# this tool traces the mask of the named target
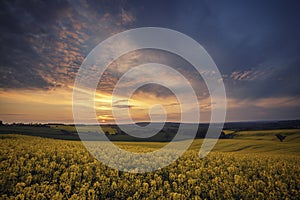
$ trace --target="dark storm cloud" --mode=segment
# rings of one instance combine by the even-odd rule
[[[300,97],[300,92],[299,87],[300,83],[299,76],[299,65],[300,61],[297,60],[283,66],[279,66],[270,68],[256,69],[255,68],[248,70],[243,71],[241,70],[236,72],[232,74],[230,78],[224,78],[226,85],[228,89],[228,94],[230,97],[244,99],[246,98],[251,99],[255,99],[273,97],[283,97],[281,96],[290,97]]]
[[[148,63],[159,63],[164,65],[169,66],[176,70],[186,78],[194,89],[199,99],[207,98],[208,93],[207,88],[203,80],[196,70],[188,61],[183,58],[172,53],[161,50],[151,49],[144,49],[142,50],[134,51],[126,54],[120,57],[113,62],[105,73],[100,82],[98,89],[103,92],[112,93],[114,88],[114,86],[125,72],[130,69],[134,66],[136,66]],[[152,95],[158,97],[169,97],[175,95],[167,88],[157,84],[147,84],[137,89],[136,93],[143,93],[147,95]],[[163,71],[160,71],[159,75],[161,79],[167,80],[171,78],[169,73],[163,73]],[[132,87],[135,83],[128,80],[125,87]],[[137,75],[140,77],[140,81],[144,79],[144,75],[142,71]],[[182,86],[185,84],[174,81],[173,84]],[[186,90],[186,87],[182,87],[180,90],[183,94]]]
[[[300,69],[300,40],[299,15],[300,4],[296,1],[218,1],[132,1],[128,3],[124,1],[39,1],[2,1],[0,7],[0,24],[1,28],[0,37],[0,88],[43,88],[62,87],[73,82],[77,71],[84,58],[94,46],[112,34],[129,28],[151,26],[158,26],[170,28],[180,31],[190,36],[202,44],[215,61],[224,78],[229,97],[240,99],[246,98],[255,99],[270,97],[291,96],[298,96],[300,89],[299,75]],[[172,64],[193,82],[195,72],[190,69],[186,63],[174,59],[164,64]],[[171,93],[162,87],[148,86],[140,89],[144,92],[156,93],[157,96],[167,96]],[[112,84],[116,82],[118,75],[114,75],[102,82],[107,91],[111,90]],[[194,87],[202,87],[200,82]],[[152,58],[145,61],[156,60]]]
[[[53,85],[40,75],[38,70],[43,60],[43,56],[38,52],[42,50],[41,44],[35,41],[43,41],[42,45],[51,45],[51,41],[54,40],[51,25],[59,16],[66,7],[61,3],[52,1],[46,4],[42,2],[35,3],[34,5],[26,1],[2,1],[0,8],[1,9],[0,16],[1,30],[0,37],[1,45],[0,49],[1,71],[0,88],[47,88],[53,86]]]
[[[154,3],[145,2],[135,4],[139,7],[137,15],[140,19],[137,23],[141,26],[162,26],[178,30],[192,37],[202,44],[215,61],[223,76],[230,78],[225,78],[227,91],[234,98],[260,98],[274,96],[291,96],[298,95],[300,90],[300,83],[298,78],[300,71],[300,56],[299,52],[300,48],[300,28],[299,24],[300,14],[299,15],[300,3],[296,1],[218,1],[191,1],[187,2],[181,1],[171,2],[167,1]],[[259,74],[263,77],[253,77],[253,80],[235,80],[231,79],[233,73],[244,73],[248,71]]]
[[[0,24],[1,28],[0,37],[0,87],[8,89],[11,88],[42,88],[47,89],[53,87],[60,87],[65,85],[72,84],[76,73],[81,63],[90,50],[101,41],[113,33],[122,30],[122,26],[126,26],[131,23],[134,19],[132,15],[120,6],[114,6],[112,2],[108,4],[102,2],[68,1],[1,1],[0,10]]]

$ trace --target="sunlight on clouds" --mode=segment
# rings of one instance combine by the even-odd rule
[[[35,104],[33,103],[39,104],[60,105],[70,105],[72,102],[72,97],[70,94],[72,91],[68,89],[56,89],[52,90],[18,90],[2,91],[0,92],[1,100],[2,102],[7,101],[14,101]]]
[[[263,108],[267,108],[286,107],[295,107],[300,105],[299,100],[299,98],[295,97],[275,97],[271,98],[265,98],[257,99],[254,101],[251,99],[243,99],[245,100],[229,98],[227,100],[228,104],[228,108],[246,108],[250,106],[254,106]]]
[[[67,89],[57,89],[53,90],[20,90],[0,91],[0,107],[1,119],[7,122],[12,122],[16,121],[21,122],[63,122],[72,123],[72,111],[71,107],[72,103],[72,99],[71,90]]]
[[[255,103],[256,106],[266,108],[271,108],[276,106],[281,107],[293,107],[300,106],[300,103],[299,98],[295,97],[280,97],[276,98],[265,98],[257,100]]]
[[[113,115],[104,115],[96,117],[101,120],[111,120],[115,119],[111,116]]]
[[[73,123],[72,106],[72,95],[73,89],[70,85],[68,88],[60,88],[53,90],[35,90],[34,92],[31,90],[18,90],[0,91],[0,108],[1,120],[8,122],[12,122],[16,121],[23,122],[58,122]],[[112,114],[112,99],[114,99],[114,109],[125,111],[128,109],[131,116],[134,121],[145,121],[149,120],[149,112],[153,106],[158,104],[162,105],[165,110],[168,117],[168,121],[179,121],[181,113],[180,105],[175,96],[158,97],[154,94],[141,92],[138,91],[133,94],[129,100],[127,100],[120,96],[112,98],[111,94],[96,92],[94,100],[94,109],[96,110],[97,118],[100,123],[110,123],[114,122],[114,117]],[[246,107],[253,106],[264,109],[279,107],[295,107],[299,106],[299,98],[289,97],[282,97],[278,98],[264,98],[253,101],[249,99],[244,100],[228,98],[228,109],[242,109]],[[211,106],[209,98],[199,100],[199,104],[201,113],[201,121],[209,121],[210,112]],[[93,91],[83,90],[81,92],[90,93]],[[191,106],[189,109],[193,109]],[[126,121],[125,117],[123,120]]]

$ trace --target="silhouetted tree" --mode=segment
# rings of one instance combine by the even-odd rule
[[[276,134],[275,136],[282,142],[283,142],[283,140],[287,137],[280,134]]]

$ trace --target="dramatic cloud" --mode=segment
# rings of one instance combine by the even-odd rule
[[[281,1],[235,1],[231,2],[197,1],[105,1],[58,0],[48,1],[16,1],[0,1],[0,102],[0,118],[9,121],[39,121],[72,121],[71,106],[72,89],[77,72],[84,59],[93,48],[106,38],[121,31],[141,27],[163,27],[181,31],[202,44],[216,63],[223,77],[228,97],[228,120],[283,118],[299,118],[300,86],[300,38],[299,13],[300,3],[296,1],[289,2]],[[99,83],[96,108],[101,112],[99,119],[105,121],[112,121],[111,93],[116,83],[125,72],[135,66],[151,62],[171,66],[187,78],[195,90],[202,110],[208,120],[211,104],[207,88],[201,77],[186,60],[167,52],[147,49],[129,53],[121,57],[111,64]],[[118,109],[130,109],[138,121],[148,116],[148,108],[153,103],[161,102],[169,112],[170,119],[178,119],[178,103],[169,89],[155,84],[150,84],[139,88],[131,102],[122,102],[122,96],[114,107]],[[159,75],[163,80],[170,80],[174,86],[181,86],[179,82],[173,79],[163,70]],[[121,45],[132,45],[132,41],[124,41]],[[29,106],[36,105],[34,111],[30,111]],[[122,87],[133,86],[130,81]],[[143,71],[135,76],[143,78]],[[114,51],[114,46],[106,52]],[[185,88],[181,87],[181,92],[185,93]],[[46,111],[49,115],[41,115]]]
[[[124,25],[131,23],[136,19],[130,13],[120,6],[115,11],[107,10],[101,7],[93,6],[94,2],[87,4],[83,1],[77,2],[69,1],[34,2],[8,1],[1,4],[1,28],[0,39],[1,43],[0,52],[1,68],[0,73],[1,77],[0,84],[1,88],[47,88],[64,86],[73,81],[77,71],[84,58],[94,46],[110,35],[124,29]],[[117,11],[120,15],[115,15]]]

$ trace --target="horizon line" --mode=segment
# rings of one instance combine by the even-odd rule
[[[177,122],[173,121],[161,122],[152,122],[153,123],[164,123],[183,124],[217,124],[224,123],[222,124],[233,123],[246,123],[265,122],[271,122],[290,121],[299,121],[300,119],[300,118],[295,118],[293,119],[272,119],[252,120],[242,120],[238,121],[234,120],[233,121],[217,122],[213,123],[207,122],[198,122],[200,123],[194,122]],[[66,122],[11,122],[5,123],[5,122],[1,120],[3,125],[9,124],[7,125],[19,124],[30,125],[30,124],[34,125],[38,124],[45,125],[56,125],[54,124],[61,125],[105,125],[119,125],[115,123],[84,123],[78,124]],[[152,123],[150,122],[144,121],[139,121],[141,122],[129,123],[121,123],[119,124],[125,125],[129,125],[147,123]]]

